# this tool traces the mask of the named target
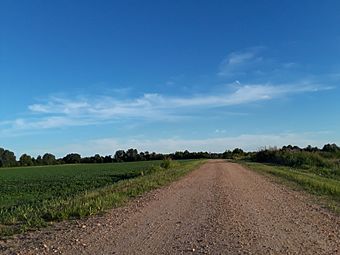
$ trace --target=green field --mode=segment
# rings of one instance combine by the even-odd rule
[[[49,222],[73,218],[79,218],[97,213],[122,204],[130,198],[166,184],[183,175],[198,165],[202,161],[194,160],[175,162],[170,169],[164,169],[160,167],[162,161],[149,161],[125,163],[65,165],[56,166],[5,168],[0,169],[0,236],[4,236],[22,232],[39,227],[46,226]]]
[[[301,188],[306,191],[312,194],[323,198],[323,202],[331,209],[336,212],[340,212],[340,178],[337,176],[326,174],[329,172],[324,169],[312,167],[306,168],[295,168],[284,166],[280,166],[271,164],[267,164],[250,162],[240,162],[249,168],[262,173],[272,175],[284,180],[286,184],[296,187]]]

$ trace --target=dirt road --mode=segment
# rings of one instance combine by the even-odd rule
[[[0,244],[0,253],[11,254],[196,254],[340,254],[340,218],[307,201],[309,197],[275,183],[262,176],[233,163],[221,161],[211,161],[168,187],[150,193],[122,208],[114,209],[107,214],[90,218],[76,223],[59,223],[54,229],[31,233],[30,235]]]

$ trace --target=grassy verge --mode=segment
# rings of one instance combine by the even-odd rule
[[[89,188],[78,193],[72,196],[59,196],[57,194],[47,199],[40,199],[37,196],[37,202],[25,202],[6,207],[0,207],[0,238],[46,226],[51,222],[69,219],[81,218],[99,213],[114,207],[121,206],[131,198],[138,196],[146,192],[163,186],[179,178],[200,165],[204,161],[198,160],[189,160],[185,161],[177,162],[167,169],[160,167],[161,162],[158,162],[154,165],[150,165],[142,171],[138,171],[140,174],[135,177],[125,179],[97,188]],[[126,168],[133,166],[126,163]]]
[[[258,163],[250,162],[240,162],[245,166],[258,172],[277,177],[286,184],[287,184],[293,187],[302,189],[310,193],[318,196],[320,202],[325,205],[330,209],[335,212],[340,213],[340,180],[332,178],[321,176],[314,173],[314,170],[308,171],[308,169],[300,169],[274,165]]]

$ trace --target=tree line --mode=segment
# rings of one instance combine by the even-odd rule
[[[228,150],[222,153],[200,152],[178,151],[174,153],[166,154],[144,151],[146,152],[138,152],[137,149],[118,150],[112,155],[103,156],[98,154],[90,157],[83,157],[77,153],[72,153],[60,158],[56,158],[56,156],[50,153],[46,153],[41,156],[33,157],[27,154],[23,154],[17,159],[14,152],[1,148],[0,149],[0,167],[30,166],[56,165],[61,164],[70,164],[93,163],[104,163],[127,162],[139,161],[162,160],[166,158],[170,158],[175,160],[194,159],[208,159],[231,158],[244,152],[241,149],[237,148],[232,151]]]
[[[308,146],[304,148],[290,145],[284,146],[280,149],[274,148],[260,150],[256,152],[244,152],[241,148],[236,148],[233,150],[227,150],[222,153],[200,152],[178,151],[174,153],[166,154],[144,151],[146,152],[138,152],[137,149],[118,150],[112,155],[103,156],[98,154],[90,157],[83,157],[77,153],[72,153],[60,158],[56,158],[56,156],[50,153],[46,153],[41,156],[33,157],[27,154],[23,154],[17,159],[13,151],[0,148],[0,167],[31,166],[66,164],[95,163],[133,162],[138,161],[162,160],[166,158],[170,158],[175,160],[196,159],[223,159],[246,158],[250,158],[256,161],[273,163],[281,161],[287,161],[287,154],[292,161],[293,162],[301,162],[301,157],[292,160],[292,155],[303,155],[304,152],[308,153],[319,154],[326,156],[334,155],[338,158],[340,158],[340,148],[335,144],[325,144],[321,150],[317,147]],[[317,160],[316,156],[311,160]]]

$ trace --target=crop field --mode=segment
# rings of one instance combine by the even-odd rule
[[[177,162],[171,169],[164,169],[160,167],[162,161],[145,161],[138,162],[103,164],[89,164],[12,168],[0,168],[0,178],[1,182],[0,189],[0,236],[4,236],[22,232],[39,227],[46,226],[49,222],[73,218],[79,218],[97,213],[123,203],[130,197],[135,196],[164,184],[185,173],[197,165],[198,161],[185,161]]]

